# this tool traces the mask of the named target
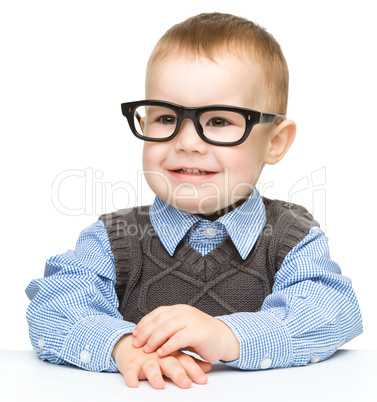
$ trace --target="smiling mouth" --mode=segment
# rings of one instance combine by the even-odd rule
[[[206,175],[214,173],[214,172],[207,171],[198,169],[176,169],[178,170],[174,170],[174,172],[182,174],[193,175]]]

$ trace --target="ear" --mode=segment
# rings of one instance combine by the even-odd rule
[[[275,164],[281,160],[287,152],[293,142],[295,138],[296,130],[296,125],[294,121],[290,120],[284,120],[275,127],[271,133],[270,146],[265,159],[264,162],[271,165]]]

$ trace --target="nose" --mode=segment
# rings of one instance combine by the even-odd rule
[[[197,132],[194,124],[191,119],[185,118],[182,123],[179,131],[177,135],[174,140],[175,142],[175,148],[177,152],[198,153],[205,153],[207,149],[207,143],[202,140]]]

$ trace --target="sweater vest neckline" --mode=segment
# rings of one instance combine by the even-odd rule
[[[225,239],[221,241],[219,245],[205,255],[203,256],[200,252],[195,249],[184,239],[180,241],[175,250],[173,257],[182,264],[186,265],[188,269],[200,278],[204,280],[209,280],[216,272],[217,267],[221,264],[229,264],[232,259],[238,254],[238,252],[229,235]],[[161,243],[156,234],[148,238],[144,252],[153,260],[162,262],[162,258],[160,254],[157,255],[152,253],[152,243],[156,242]]]

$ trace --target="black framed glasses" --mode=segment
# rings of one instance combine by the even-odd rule
[[[182,124],[183,120],[187,118],[192,120],[198,134],[202,140],[212,145],[225,146],[235,146],[245,142],[255,124],[273,124],[286,119],[284,115],[265,113],[249,109],[223,105],[214,105],[199,107],[186,107],[164,101],[156,100],[143,100],[141,101],[129,102],[121,104],[122,112],[127,119],[132,132],[136,137],[145,141],[158,142],[166,142],[172,140],[178,133]]]

